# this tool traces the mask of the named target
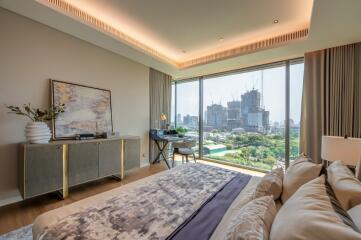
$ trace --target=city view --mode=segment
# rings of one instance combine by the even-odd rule
[[[285,86],[284,67],[276,68],[204,80],[203,130],[203,157],[268,171],[277,166],[283,166],[285,162]],[[179,109],[172,119],[173,125],[182,131],[186,131],[186,135],[198,138],[199,134],[199,116],[198,112],[199,104],[198,88],[200,84],[196,81],[177,85],[177,108]],[[300,108],[301,102],[303,70],[303,64],[291,65],[291,74],[290,125],[290,159],[296,158],[299,154]],[[194,102],[186,102],[195,98]],[[199,151],[199,146],[195,149]]]

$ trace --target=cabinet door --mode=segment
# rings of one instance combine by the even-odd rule
[[[118,139],[113,141],[105,141],[100,143],[99,146],[99,177],[105,177],[117,174],[120,174],[121,170],[121,161],[120,157],[121,149],[121,143]]]
[[[62,189],[63,178],[62,161],[62,146],[50,145],[43,145],[45,146],[26,147],[25,152],[25,157],[24,161],[25,172],[24,183],[25,187],[24,190],[24,197],[27,198],[50,192]]]
[[[141,167],[140,166],[140,139],[126,139],[125,142],[125,153],[124,158],[125,169],[126,171],[132,169]]]
[[[98,143],[79,143],[75,144],[69,144],[69,186],[72,186],[94,180],[98,178]]]

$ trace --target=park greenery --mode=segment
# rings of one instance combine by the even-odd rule
[[[227,150],[222,154],[211,154],[204,156],[212,159],[224,161],[237,164],[248,167],[265,170],[270,170],[277,165],[283,165],[285,156],[285,138],[283,133],[281,132],[274,134],[246,133],[248,132],[234,134],[218,132],[213,132],[204,140],[204,146],[216,144],[222,144],[226,146]],[[299,135],[297,130],[290,133],[290,159],[296,158],[299,154]],[[219,137],[224,136],[226,137]]]

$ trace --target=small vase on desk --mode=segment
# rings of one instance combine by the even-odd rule
[[[45,122],[29,122],[26,126],[25,131],[25,135],[28,142],[32,143],[43,144],[48,143],[51,137],[51,132],[48,126]]]

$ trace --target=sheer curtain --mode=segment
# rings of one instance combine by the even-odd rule
[[[361,61],[361,43],[356,43],[348,45],[317,51],[305,54],[304,82],[302,104],[301,125],[300,146],[300,150],[317,162],[321,162],[321,139],[322,135],[361,137],[361,77],[360,73]]]
[[[161,128],[160,116],[163,112],[167,118],[167,123],[170,119],[171,105],[171,94],[172,94],[171,90],[172,78],[171,76],[151,68],[149,75],[150,100],[150,128]],[[151,164],[158,153],[158,151],[154,142],[150,140],[149,153],[149,160]]]

